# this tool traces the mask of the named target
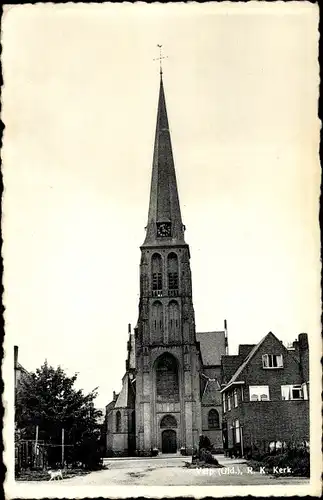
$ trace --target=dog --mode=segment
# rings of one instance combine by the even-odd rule
[[[61,469],[60,469],[56,471],[48,470],[48,474],[50,475],[49,481],[53,480],[57,480],[61,479],[62,480],[63,478]]]

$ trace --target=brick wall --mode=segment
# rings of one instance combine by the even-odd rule
[[[225,413],[223,419],[227,423],[229,448],[233,446],[233,434],[232,430],[235,420],[239,420],[243,435],[244,447],[255,445],[261,448],[271,441],[283,441],[290,442],[309,441],[309,402],[305,400],[282,400],[281,385],[298,385],[304,382],[300,364],[296,357],[284,347],[282,343],[270,333],[259,347],[255,355],[240,375],[238,379],[244,382],[243,386],[236,387],[238,396],[238,407],[234,407],[233,387],[225,393],[231,396],[231,410]],[[268,385],[270,401],[249,401],[249,389],[251,385]],[[283,368],[277,368],[269,369],[263,368],[262,359],[262,354],[283,354]],[[241,392],[243,389],[243,402]]]

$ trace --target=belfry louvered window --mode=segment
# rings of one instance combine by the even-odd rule
[[[170,253],[167,260],[168,268],[168,286],[169,290],[177,290],[178,288],[178,259],[176,254],[174,253]]]
[[[160,255],[158,254],[154,254],[152,258],[152,290],[156,292],[161,292],[163,287],[162,282],[162,260]]]

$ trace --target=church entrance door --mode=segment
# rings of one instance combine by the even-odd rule
[[[164,430],[162,433],[162,453],[176,453],[177,451],[177,446],[176,431],[169,429],[168,430]]]

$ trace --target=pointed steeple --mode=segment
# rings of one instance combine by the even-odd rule
[[[184,237],[184,227],[182,223],[173,155],[166,106],[163,82],[162,71],[160,73],[160,85],[154,150],[148,219],[144,246],[153,245],[185,244]]]

